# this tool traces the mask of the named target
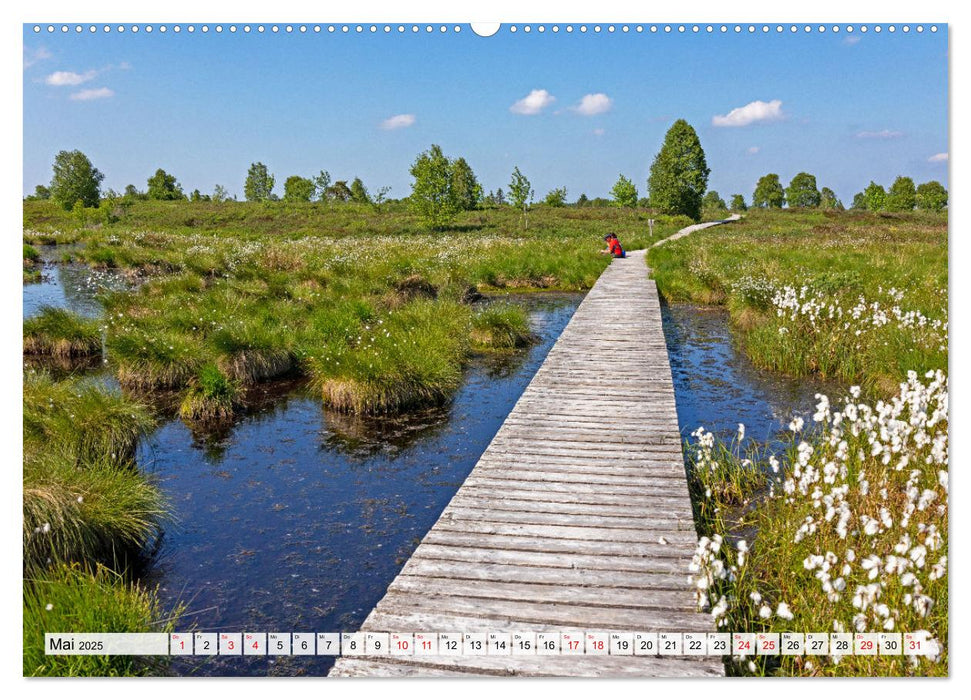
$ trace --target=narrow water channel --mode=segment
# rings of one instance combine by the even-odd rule
[[[739,422],[745,425],[747,439],[762,443],[774,444],[794,416],[810,417],[814,411],[817,393],[832,395],[841,393],[839,385],[810,377],[789,377],[776,372],[757,369],[732,340],[728,311],[720,307],[662,304],[662,319],[674,384],[679,424],[683,438],[688,439],[693,431],[702,427],[729,442],[737,433]]]

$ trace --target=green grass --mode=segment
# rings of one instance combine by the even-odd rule
[[[102,345],[101,330],[97,321],[83,317],[65,309],[45,306],[36,315],[23,321],[23,350],[25,354],[36,355],[44,355],[61,358],[85,357],[100,354]]]
[[[107,391],[96,385],[75,378],[57,382],[45,374],[32,372],[24,374],[23,395],[23,433],[25,460],[57,446],[75,465],[107,457],[121,464],[129,464],[133,460],[138,440],[154,423],[144,406]]]
[[[232,418],[241,403],[240,391],[237,383],[230,379],[215,365],[205,365],[191,381],[189,389],[182,402],[179,411],[180,416],[188,421],[203,423],[225,421]]]
[[[44,632],[98,633],[155,632],[169,633],[174,630],[174,620],[182,610],[177,609],[166,617],[161,610],[154,593],[127,582],[119,575],[100,566],[92,573],[79,567],[57,566],[48,571],[31,575],[24,583],[23,632],[23,675],[28,676],[56,676],[61,677],[154,675],[164,668],[156,658],[129,656],[86,656],[46,655],[44,651]]]
[[[106,354],[124,389],[143,393],[174,390],[183,394],[184,417],[229,414],[231,402],[208,399],[198,382],[201,369],[211,365],[241,389],[288,374],[311,376],[329,405],[344,411],[383,412],[446,402],[471,351],[524,348],[531,336],[522,312],[472,314],[469,303],[482,291],[589,289],[609,262],[598,254],[605,231],[616,231],[628,249],[640,248],[688,223],[687,219],[655,216],[647,210],[535,208],[528,232],[521,229],[518,214],[509,207],[463,213],[450,231],[428,233],[402,203],[375,207],[350,205],[222,203],[210,204],[138,202],[116,222],[89,229],[74,224],[44,202],[24,203],[25,239],[37,240],[45,229],[73,231],[84,246],[71,255],[96,267],[113,267],[149,278],[137,291],[113,294],[106,301]],[[429,338],[449,339],[437,344],[416,339],[415,330],[393,321],[400,314],[419,314],[421,331]],[[371,347],[364,340],[381,318],[389,321]],[[657,219],[654,238],[648,233],[647,218]]]
[[[389,413],[420,406],[441,404],[448,401],[461,382],[463,365],[468,353],[470,311],[458,303],[436,300],[420,300],[369,319],[359,330],[359,335],[333,335],[321,339],[324,343],[308,361],[313,383],[319,391],[325,404],[337,410],[369,414]]]
[[[743,348],[756,365],[796,375],[815,374],[861,385],[870,393],[889,397],[909,369],[919,373],[947,367],[947,214],[924,213],[892,214],[782,210],[778,211],[751,211],[738,223],[702,231],[650,251],[648,260],[662,295],[669,301],[727,305]]]
[[[493,303],[475,313],[472,318],[472,329],[470,337],[474,349],[481,352],[509,351],[524,348],[535,342],[536,337],[530,330],[528,315],[522,307],[510,304]]]

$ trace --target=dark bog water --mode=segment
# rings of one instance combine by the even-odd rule
[[[815,410],[815,393],[832,394],[840,390],[837,384],[806,377],[794,378],[756,368],[732,342],[727,311],[719,307],[683,305],[662,305],[662,318],[674,383],[679,424],[684,439],[700,426],[728,441],[736,435],[739,422],[746,426],[746,437],[762,443],[772,443],[781,430],[786,430],[791,419],[797,414],[807,419]]]
[[[537,346],[517,357],[473,363],[452,405],[395,419],[354,417],[325,411],[318,397],[296,390],[241,420],[224,435],[193,436],[179,420],[162,425],[140,448],[139,464],[158,478],[180,521],[167,529],[147,583],[158,586],[163,604],[189,603],[178,628],[205,631],[356,631],[415,547],[440,514],[489,443],[581,300],[579,294],[530,301],[532,324],[541,339]],[[279,659],[213,659],[201,664],[176,662],[176,673],[209,675],[324,674],[333,663],[328,657],[283,657]]]

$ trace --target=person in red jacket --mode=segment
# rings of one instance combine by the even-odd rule
[[[619,241],[616,235],[612,233],[609,233],[605,235],[604,239],[607,244],[607,249],[600,252],[603,254],[608,254],[615,258],[625,258],[626,254]]]

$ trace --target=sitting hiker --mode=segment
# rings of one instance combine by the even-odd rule
[[[625,258],[626,256],[625,252],[618,240],[616,234],[609,233],[604,236],[604,239],[607,244],[607,249],[600,251],[603,254],[607,254],[611,255],[615,258]]]

